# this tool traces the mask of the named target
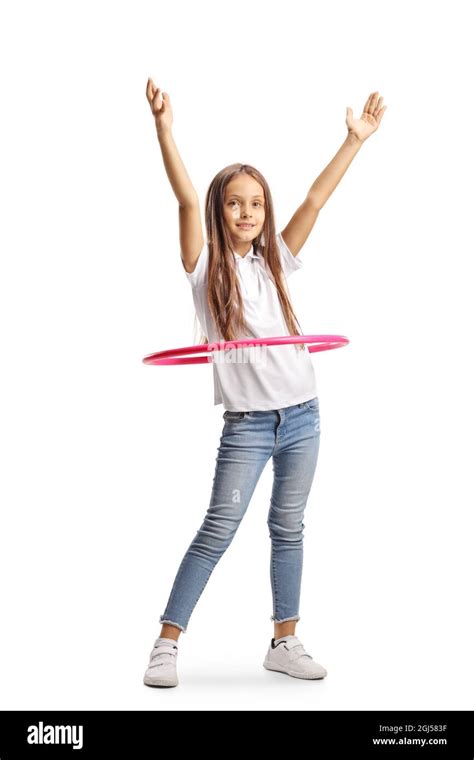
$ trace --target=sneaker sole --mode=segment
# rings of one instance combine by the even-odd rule
[[[143,682],[146,686],[156,687],[160,687],[167,688],[174,687],[178,685],[178,679],[174,682],[166,681],[168,680],[162,679],[156,678],[156,679],[144,677]]]
[[[320,675],[306,675],[289,671],[275,665],[264,660],[263,666],[268,670],[279,672],[289,675],[293,677],[308,680],[321,680],[326,677],[327,673]]]

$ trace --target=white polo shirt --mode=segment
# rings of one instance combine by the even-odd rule
[[[299,350],[296,344],[285,345],[236,347],[212,352],[214,387],[214,405],[223,404],[225,409],[230,411],[275,410],[306,401],[317,396],[317,385],[311,355],[306,344],[304,350]],[[280,304],[277,291],[260,251],[255,253],[252,245],[244,258],[234,251],[234,257],[243,303],[245,320],[250,330],[250,335],[240,335],[241,339],[290,335]],[[209,249],[206,241],[193,272],[189,273],[183,268],[191,285],[196,314],[202,329],[210,343],[219,343],[225,339],[218,333],[207,303],[208,265]],[[295,257],[287,247],[280,233],[276,236],[283,272],[286,278],[303,265],[299,254]]]

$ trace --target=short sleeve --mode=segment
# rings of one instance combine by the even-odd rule
[[[288,278],[291,273],[298,270],[304,265],[299,252],[297,256],[294,256],[287,246],[282,236],[281,231],[276,235],[276,239],[280,253],[280,257],[282,268],[286,278]]]
[[[185,274],[193,289],[203,286],[207,283],[208,257],[209,255],[208,245],[209,244],[205,243],[198,258],[195,269],[189,274],[184,267],[184,263],[182,257],[181,260]]]

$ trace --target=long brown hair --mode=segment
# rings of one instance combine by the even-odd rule
[[[210,312],[220,335],[227,341],[233,341],[246,335],[250,337],[261,337],[249,335],[250,331],[245,322],[242,298],[235,266],[232,242],[224,220],[223,210],[226,186],[236,175],[245,173],[254,178],[263,187],[265,204],[265,217],[262,231],[253,241],[254,252],[261,251],[266,269],[274,282],[286,324],[291,335],[300,334],[299,324],[290,301],[281,265],[275,230],[274,209],[269,187],[263,175],[254,167],[246,164],[234,163],[224,168],[214,177],[207,191],[205,203],[205,220],[209,251],[207,298]],[[304,350],[304,344],[294,344],[299,350]],[[207,337],[203,337],[200,343],[208,343]]]

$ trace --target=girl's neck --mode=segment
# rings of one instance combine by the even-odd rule
[[[244,242],[239,243],[235,246],[233,248],[234,252],[243,257],[252,251],[253,247],[253,243],[250,243],[250,248],[248,242],[242,241]]]

